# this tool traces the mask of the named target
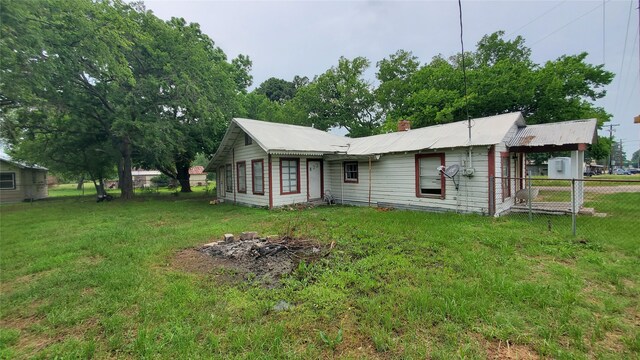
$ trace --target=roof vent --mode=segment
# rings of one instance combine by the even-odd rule
[[[398,123],[397,131],[400,132],[405,131],[409,131],[411,128],[411,124],[409,120],[400,120]]]

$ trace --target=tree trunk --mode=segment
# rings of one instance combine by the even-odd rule
[[[130,140],[128,136],[125,136],[121,141],[119,145],[119,149],[122,157],[118,165],[119,185],[121,192],[121,198],[127,200],[132,199],[134,195],[132,173],[132,152]]]
[[[84,181],[84,176],[83,176],[79,178],[77,185],[76,190],[82,190],[83,185]]]
[[[189,162],[176,162],[177,179],[180,184],[181,188],[181,192],[185,193],[192,192],[190,185]]]
[[[104,184],[102,179],[98,182],[97,183],[95,179],[92,179],[98,197],[106,195],[106,193],[104,189]]]

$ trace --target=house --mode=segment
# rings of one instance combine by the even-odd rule
[[[161,171],[153,170],[133,169],[131,173],[132,173],[133,182],[134,186],[140,188],[140,187],[145,188],[151,187],[152,185],[151,179],[161,175]]]
[[[204,170],[204,166],[194,166],[189,169],[189,174],[190,174],[189,178],[190,186],[205,186],[207,183],[207,174]]]
[[[514,203],[516,191],[524,187],[525,154],[529,152],[571,151],[575,160],[584,159],[584,149],[595,139],[596,119],[580,120],[561,123],[527,126],[521,113],[504,114],[411,130],[408,122],[401,122],[398,132],[359,138],[346,138],[308,127],[237,118],[233,119],[219,147],[205,170],[216,172],[217,196],[221,201],[271,208],[293,204],[320,201],[328,193],[338,203],[436,211],[470,212],[496,215],[509,210]],[[572,161],[577,169],[570,169],[577,179],[582,177],[582,161]],[[449,167],[448,178],[443,170]]]
[[[17,202],[27,200],[34,200],[48,198],[47,175],[47,169],[36,165],[31,165],[12,160],[8,157],[4,155],[0,157],[0,203]]]

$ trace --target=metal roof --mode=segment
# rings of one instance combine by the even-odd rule
[[[47,171],[48,169],[44,167],[37,165],[31,164],[27,164],[23,162],[16,161],[11,159],[8,155],[3,154],[1,155],[0,156],[0,160],[5,161],[14,165],[22,169],[30,169]]]
[[[471,119],[471,142],[469,142],[468,127],[468,120],[399,132],[352,139],[348,154],[358,155],[379,154],[410,151],[416,151],[426,149],[437,149],[498,144],[503,141],[514,125],[524,127],[525,123],[521,113],[517,112],[487,117]]]
[[[597,119],[587,119],[585,120],[577,120],[554,123],[530,125],[518,130],[515,137],[508,142],[508,147],[537,147],[554,145],[557,146],[577,144],[592,144],[597,134],[596,128],[597,124]]]
[[[249,134],[252,138],[261,148],[270,153],[278,152],[296,152],[303,153],[310,152],[322,154],[323,153],[333,153],[345,151],[345,147],[350,139],[323,131],[309,127],[260,121],[240,118],[236,118],[232,121],[237,124],[244,132]]]
[[[529,146],[562,145],[578,143],[591,143],[595,135],[596,119],[580,120],[549,124],[527,126],[521,113],[517,112],[473,119],[471,121],[471,142],[468,137],[468,120],[405,131],[359,138],[347,138],[309,127],[238,118],[233,119],[218,149],[207,166],[207,170],[215,170],[215,166],[231,151],[236,140],[246,132],[266,153],[279,155],[316,156],[331,154],[345,156],[364,156],[434,149],[440,149],[473,146],[485,146],[507,142],[508,146]],[[507,138],[514,129],[518,129],[514,139]]]
[[[468,137],[468,120],[393,133],[357,138],[347,138],[309,127],[238,118],[233,119],[220,145],[206,169],[212,171],[226,155],[230,153],[236,139],[246,133],[267,153],[279,155],[310,156],[319,156],[329,154],[338,154],[352,156],[362,156],[429,149],[437,149],[498,144],[503,141],[513,126],[526,126],[521,113],[517,112],[481,118],[472,119],[472,138],[470,143]]]

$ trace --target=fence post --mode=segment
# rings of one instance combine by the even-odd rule
[[[571,183],[571,192],[572,200],[571,198],[572,212],[572,232],[573,236],[576,236],[576,205],[575,180],[576,179],[572,178]]]
[[[528,178],[528,204],[529,221],[531,222],[533,218],[532,217],[532,193],[531,174],[531,170],[529,170],[527,174]]]

